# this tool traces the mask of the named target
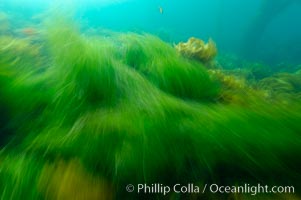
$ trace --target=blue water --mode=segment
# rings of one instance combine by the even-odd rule
[[[13,25],[19,19],[23,19],[23,24],[27,20],[32,20],[32,17],[42,13],[50,9],[61,9],[65,12],[74,12],[77,20],[87,29],[92,28],[96,29],[100,28],[109,29],[115,31],[126,31],[147,32],[157,35],[167,42],[174,43],[181,41],[185,41],[192,36],[207,40],[211,37],[217,44],[220,55],[229,53],[237,55],[244,59],[248,59],[258,61],[262,61],[272,65],[276,65],[282,63],[301,64],[301,1],[297,0],[287,0],[292,2],[280,11],[271,14],[262,11],[263,4],[269,1],[275,5],[279,2],[286,0],[247,0],[242,1],[236,0],[144,0],[68,0],[63,3],[59,1],[35,0],[2,0],[0,4],[0,10],[12,16],[10,20]],[[260,13],[263,20],[269,19],[261,31],[255,31],[250,42],[246,44],[246,35],[250,34],[250,27],[255,23]],[[160,6],[163,12],[160,14]]]

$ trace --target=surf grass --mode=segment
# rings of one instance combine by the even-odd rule
[[[176,54],[171,46],[150,35],[125,34],[116,38],[120,45],[110,39],[95,37],[91,38],[80,34],[70,22],[56,21],[47,24],[46,41],[50,68],[37,74],[31,73],[10,77],[9,82],[1,75],[1,95],[13,101],[6,101],[2,107],[8,109],[7,121],[15,127],[19,123],[24,125],[13,129],[14,142],[7,142],[1,153],[0,190],[4,199],[10,198],[17,199],[22,195],[26,195],[31,199],[43,199],[76,198],[75,194],[82,194],[80,198],[85,199],[89,193],[97,195],[103,194],[108,199],[162,199],[162,194],[142,195],[127,193],[124,188],[128,183],[159,183],[171,185],[178,183],[186,184],[191,182],[201,185],[205,183],[221,183],[231,185],[242,183],[256,183],[260,181],[266,184],[299,184],[300,176],[299,165],[301,121],[301,105],[297,102],[288,105],[278,104],[273,105],[261,100],[250,108],[232,105],[224,105],[212,102],[219,90],[218,85],[202,65],[185,59]],[[164,199],[185,198],[181,195],[170,194]],[[35,114],[26,118],[22,117],[32,109]],[[87,186],[97,182],[96,187],[89,192]],[[58,176],[66,177],[60,183]],[[76,182],[71,187],[66,186],[71,182]]]
[[[132,34],[125,34],[120,37],[121,42],[124,43],[123,49],[124,53],[124,62],[141,73],[151,82],[163,91],[184,99],[203,100],[213,100],[217,95],[219,91],[219,83],[211,78],[205,68],[201,63],[186,59],[180,56],[173,47],[154,36],[146,34],[142,35]]]
[[[33,156],[29,156],[25,154],[15,154],[11,151],[10,154],[6,154],[5,157],[1,156],[0,159],[1,163],[0,170],[0,198],[3,199],[40,199],[44,197],[38,192],[38,183],[39,175],[43,165],[43,160],[39,158],[39,159]]]

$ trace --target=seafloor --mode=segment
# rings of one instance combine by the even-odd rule
[[[46,18],[42,25],[16,29],[3,22],[0,28],[0,165],[0,199],[104,199],[242,199],[300,199],[301,137],[301,66],[284,66],[279,70],[272,70],[264,64],[246,62],[232,56],[220,55],[214,59],[199,60],[192,56],[183,55],[173,46],[150,34],[124,33],[97,30],[84,32],[79,30],[72,20],[67,20],[60,16]],[[213,194],[208,191],[203,194],[179,194],[172,192],[166,195],[129,193],[125,190],[128,183],[135,186],[140,183],[171,185],[178,183],[185,185],[189,183],[202,187],[206,184],[235,185],[245,184],[256,185],[260,183],[264,185],[295,186],[295,194]]]

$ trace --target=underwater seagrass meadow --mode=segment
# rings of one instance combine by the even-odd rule
[[[45,9],[35,10],[30,14],[22,14],[20,6],[14,12],[13,1],[4,0],[0,7],[0,200],[7,200],[133,200],[137,199],[196,200],[301,200],[301,67],[297,56],[295,62],[287,62],[290,56],[276,57],[282,61],[268,62],[265,56],[250,59],[224,50],[221,38],[208,37],[202,38],[192,32],[190,36],[176,37],[176,33],[161,32],[122,28],[118,30],[111,27],[107,28],[96,23],[90,25],[85,18],[80,21],[76,10],[68,11],[55,6]],[[294,186],[294,192],[263,193],[254,195],[250,192],[226,193],[201,191],[212,184],[223,186],[255,185],[282,186]],[[164,195],[159,192],[137,192],[137,184],[172,186],[179,184],[186,186],[190,184],[200,188],[201,192],[170,192]],[[163,2],[163,6],[154,3],[155,17],[168,16],[168,4]],[[105,4],[99,12],[109,10],[119,6],[125,8],[120,0],[110,4]],[[126,191],[128,183],[136,187],[133,192]],[[270,47],[269,55],[277,55],[270,52],[281,49]],[[290,45],[284,45],[282,51],[289,53],[285,48]]]

